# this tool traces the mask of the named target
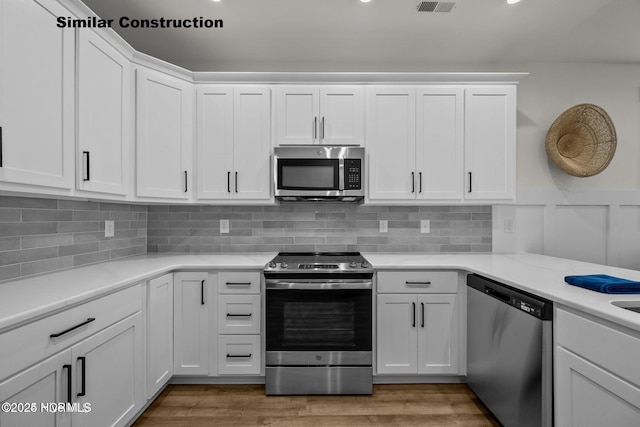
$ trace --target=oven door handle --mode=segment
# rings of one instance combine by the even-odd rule
[[[266,280],[265,285],[266,289],[283,290],[291,289],[296,290],[334,290],[357,289],[372,289],[373,285],[373,281],[347,280],[337,282],[315,281],[293,281],[271,280]]]

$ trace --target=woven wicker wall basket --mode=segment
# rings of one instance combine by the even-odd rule
[[[570,108],[561,114],[550,127],[546,137],[546,148],[547,154],[552,161],[566,173],[578,177],[586,177],[598,174],[608,166],[615,152],[617,142],[615,128],[608,114],[601,108],[592,104],[580,104]]]

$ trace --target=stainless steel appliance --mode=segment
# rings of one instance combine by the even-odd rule
[[[536,427],[553,425],[552,329],[552,302],[542,299],[480,276],[472,274],[468,276],[467,347],[467,383],[478,397],[505,427]]]
[[[308,145],[306,146],[280,146],[274,148],[274,175],[275,197],[280,200],[347,201],[354,202],[361,201],[364,197],[364,148],[356,146],[338,146]]]
[[[350,253],[281,253],[265,266],[266,348],[265,387],[267,395],[298,394],[372,394],[372,267],[358,252]]]

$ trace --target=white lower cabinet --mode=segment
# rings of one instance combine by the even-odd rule
[[[218,277],[217,295],[218,303],[216,347],[217,375],[258,375],[262,372],[261,352],[261,315],[260,273],[253,271],[244,272],[219,272]]]
[[[256,271],[223,271],[219,272],[179,272],[174,275],[174,375],[203,376],[232,375],[258,375],[262,372],[261,351],[261,312],[260,273]]]
[[[147,398],[154,396],[170,379],[173,375],[173,302],[174,298],[173,285],[173,274],[168,274],[148,281],[147,321]]]
[[[142,289],[138,285],[1,334],[2,348],[16,348],[25,340],[33,344],[20,360],[8,360],[9,364],[26,368],[0,382],[0,401],[16,403],[16,412],[0,412],[0,426],[123,426],[128,424],[143,406],[146,400],[144,394],[143,348]],[[38,359],[42,347],[60,350],[49,357]],[[58,412],[55,406],[59,403],[72,404],[73,412]],[[24,413],[24,406],[27,402],[31,404],[32,413]],[[86,318],[86,309],[91,310],[95,317]],[[58,328],[62,321],[66,325],[63,330]],[[102,306],[107,306],[110,310],[100,311]],[[68,323],[72,318],[77,323]]]
[[[209,297],[210,279],[208,272],[179,272],[174,275],[174,374],[179,375],[209,375],[209,337],[211,332],[210,321],[210,308],[212,301]]]
[[[456,272],[446,272],[444,277],[441,272],[381,272],[378,276],[378,286],[376,324],[377,352],[377,374],[461,374],[460,358],[462,343],[460,315],[458,304],[459,298],[457,294],[458,285]],[[440,290],[443,282],[448,284],[448,293],[431,293]],[[429,287],[432,283],[437,286],[433,289]],[[430,278],[430,274],[434,275],[435,279]]]
[[[9,411],[0,411],[0,426],[16,426],[65,427],[70,426],[71,414],[62,412],[51,412],[43,411],[39,404],[50,402],[67,402],[75,400],[72,396],[72,387],[70,383],[71,375],[71,350],[66,350],[41,362],[0,384],[0,402],[5,402],[16,406]],[[23,405],[28,402],[35,403],[36,407],[30,406],[27,413],[16,405]]]
[[[91,404],[91,411],[86,413],[72,413],[72,426],[125,426],[141,408],[146,400],[144,394],[142,312],[138,313],[85,340],[72,348],[72,361],[76,373],[75,390],[76,401],[82,406],[86,403]]]
[[[220,335],[218,338],[217,349],[218,371],[218,375],[244,375],[251,374],[256,375],[260,374],[261,368],[261,339],[260,335],[255,334],[253,335]]]
[[[640,335],[633,331],[624,331],[571,311],[555,308],[555,336],[554,371],[555,425],[562,426],[598,427],[602,426],[633,427],[640,425],[640,372],[637,368],[637,361],[640,354]]]

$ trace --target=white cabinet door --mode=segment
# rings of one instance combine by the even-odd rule
[[[369,199],[373,200],[396,199],[414,199],[417,191],[416,187],[415,156],[416,151],[415,128],[416,107],[415,98],[415,89],[399,87],[373,87],[368,91],[367,132],[366,143],[369,161]]]
[[[20,0],[3,0],[0,5],[0,114],[0,190],[3,182],[23,184],[69,190],[73,187],[74,173],[74,106],[73,102],[74,72],[74,34],[72,30],[58,28],[56,22],[57,16],[69,16],[69,11],[53,0],[24,1]]]
[[[68,380],[72,380],[71,351],[67,350],[57,354],[6,380],[0,384],[0,402],[7,402],[11,404],[20,404],[33,403],[37,404],[35,412],[29,405],[30,412],[20,411],[15,406],[16,411],[0,411],[0,426],[8,426],[69,427],[71,420],[71,413],[53,411],[49,412],[41,410],[40,403],[50,403],[75,401],[75,394],[73,394],[73,383]]]
[[[193,104],[193,86],[187,82],[156,71],[140,68],[136,71],[136,132],[137,196],[170,199],[188,199],[190,188]]]
[[[465,93],[465,154],[466,184],[465,199],[470,200],[513,200],[515,196],[516,126],[516,86],[489,86],[487,87],[466,88]]]
[[[265,200],[270,198],[272,184],[270,163],[271,147],[271,108],[270,91],[268,87],[258,86],[254,87],[234,88],[233,124],[234,128],[233,155],[233,197],[240,199]]]
[[[362,145],[364,142],[364,100],[362,87],[345,85],[343,86],[334,86],[324,87],[320,89],[320,114],[318,127],[319,137],[319,143],[333,145]]]
[[[263,200],[270,198],[271,180],[270,158],[271,150],[271,111],[270,88],[263,86],[232,87],[224,86],[202,86],[197,90],[197,198],[203,200],[215,200],[238,199]]]
[[[209,287],[209,273],[191,272],[174,274],[174,373],[178,375],[207,375],[209,371],[209,336],[211,332],[209,324],[209,306],[211,302]]]
[[[77,189],[126,196],[129,191],[129,154],[131,134],[130,120],[131,88],[131,74],[129,61],[112,46],[93,32],[88,30],[80,30],[78,34],[78,77],[77,82],[78,98],[78,160]]]
[[[197,91],[197,183],[197,199],[229,199],[232,193],[233,143],[233,132],[234,128],[233,117],[233,88],[225,86],[200,86]]]
[[[456,294],[431,294],[427,295],[418,295],[418,373],[431,374],[457,374],[459,370],[459,318]]]
[[[173,375],[173,301],[174,297],[173,286],[173,274],[169,274],[150,280],[148,284],[147,327],[147,398],[154,396],[170,379]]]
[[[391,373],[395,374],[412,373],[417,373],[417,332],[418,334],[416,295],[400,294],[386,294],[377,296],[377,335],[377,373],[382,374]]]
[[[463,191],[463,162],[464,124],[464,89],[460,87],[427,87],[417,89],[416,153],[417,185],[418,198],[430,200],[461,200]]]
[[[597,427],[605,426],[628,427],[638,427],[640,420],[640,388],[561,347],[556,347],[554,368],[555,380],[555,425],[562,426]]]
[[[86,426],[125,426],[136,415],[146,401],[144,394],[143,349],[142,312],[137,313],[100,332],[72,347],[72,361],[76,375],[75,384],[76,400],[81,406],[87,403],[91,404],[91,411],[86,413],[72,413],[72,423],[73,427]]]
[[[279,145],[294,144],[311,144],[318,143],[319,97],[319,89],[315,86],[284,86],[276,88],[275,135],[275,144]]]

